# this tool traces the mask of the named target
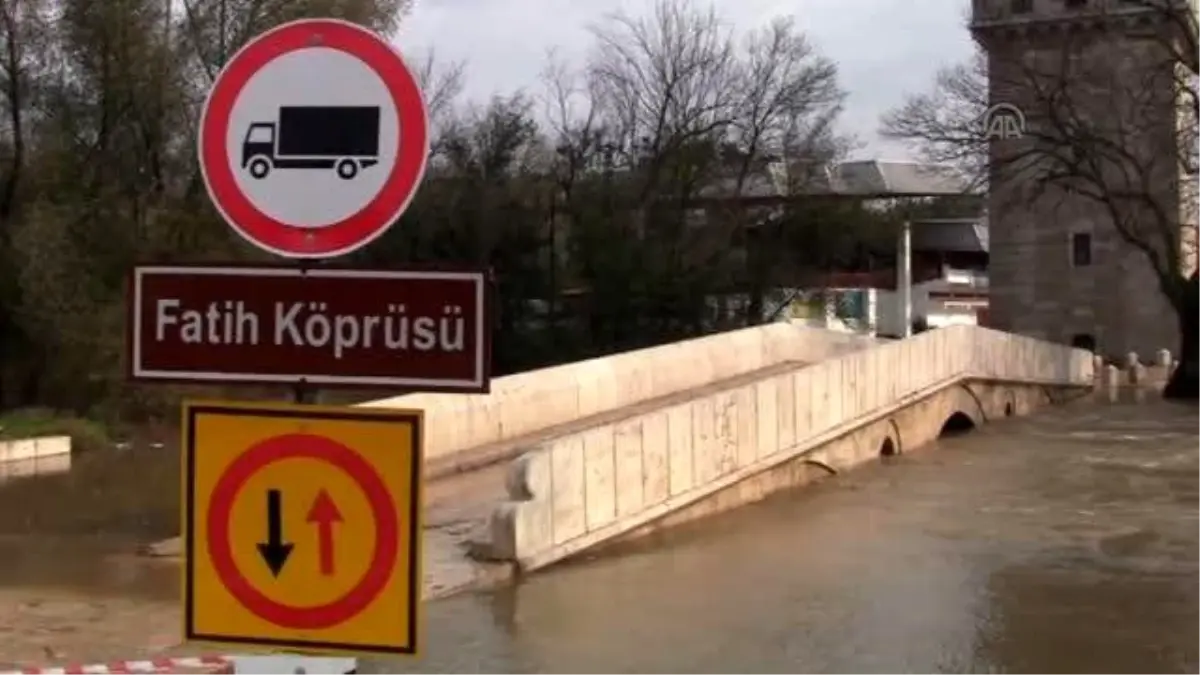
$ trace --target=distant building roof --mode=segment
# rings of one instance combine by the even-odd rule
[[[830,189],[838,194],[877,196],[911,197],[960,195],[968,191],[970,184],[966,176],[956,169],[943,165],[896,161],[867,160],[841,163],[830,168]]]
[[[954,219],[930,219],[914,221],[912,225],[912,246],[914,250],[972,253],[988,253],[990,249],[989,231],[986,218],[956,218]]]
[[[962,195],[970,191],[971,184],[968,178],[956,169],[943,165],[898,161],[866,160],[839,163],[822,171],[818,169],[805,176],[788,177],[789,167],[783,162],[772,163],[765,172],[751,174],[744,180],[740,199],[754,201],[786,201],[789,197],[810,196],[841,196],[871,199],[912,198]],[[735,191],[735,179],[729,177],[701,190],[700,198],[706,200],[729,199]]]

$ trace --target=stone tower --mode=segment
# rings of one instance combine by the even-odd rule
[[[1151,172],[1155,200],[1174,215],[1173,231],[1180,236],[1192,202],[1189,187],[1196,178],[1182,173],[1179,101],[1174,86],[1177,64],[1166,54],[1172,30],[1167,10],[1147,4],[1174,0],[973,0],[970,30],[987,55],[990,102],[994,110],[1020,111],[1029,132],[1020,137],[1003,133],[1014,125],[990,125],[991,169],[988,204],[990,235],[990,324],[1000,329],[1086,347],[1113,358],[1135,350],[1147,361],[1159,348],[1178,349],[1176,316],[1163,296],[1146,255],[1120,238],[1106,207],[1066,188],[1062,180],[1046,181],[1051,161],[1034,148],[1034,137],[1061,129],[1066,115],[1115,132],[1108,138],[1130,152],[1139,170]],[[1049,112],[1052,100],[1061,100],[1068,109]],[[1010,170],[1018,164],[1016,158],[1024,158],[1028,170]],[[1179,0],[1185,11],[1192,11],[1190,0]],[[1166,245],[1167,237],[1157,237],[1155,245]]]

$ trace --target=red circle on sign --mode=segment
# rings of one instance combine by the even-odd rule
[[[355,451],[328,438],[306,434],[290,434],[270,438],[253,446],[231,463],[217,482],[212,494],[207,515],[207,534],[210,557],[216,572],[228,590],[243,606],[262,619],[278,626],[296,629],[323,629],[343,622],[362,612],[385,588],[394,568],[398,552],[398,521],[393,502],[385,485],[373,468]],[[312,459],[326,462],[342,470],[356,482],[366,497],[374,517],[376,533],[375,549],[367,570],[357,584],[341,597],[323,605],[301,607],[280,603],[269,598],[251,584],[238,567],[232,553],[230,522],[234,501],[250,478],[268,465],[287,459]]]
[[[241,236],[266,251],[286,257],[299,258],[333,257],[346,254],[373,241],[390,227],[411,202],[423,175],[429,148],[427,112],[418,84],[399,53],[373,32],[348,22],[332,19],[305,19],[291,22],[261,34],[238,51],[218,75],[202,110],[198,140],[201,171],[214,205]],[[242,192],[232,170],[226,140],[233,108],[247,82],[266,65],[289,52],[314,47],[331,48],[353,55],[375,71],[387,87],[400,123],[394,165],[378,194],[358,212],[328,226],[305,228],[284,223],[263,212]]]

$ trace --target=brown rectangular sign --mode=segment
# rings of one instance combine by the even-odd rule
[[[412,390],[487,393],[490,383],[490,287],[486,271],[414,271],[319,269],[302,270],[296,267],[141,266],[134,268],[130,296],[130,366],[132,379],[226,383],[297,383],[403,388]]]

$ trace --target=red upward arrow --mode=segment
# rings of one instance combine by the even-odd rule
[[[342,515],[335,504],[326,491],[322,489],[315,498],[306,518],[307,522],[316,524],[318,529],[319,567],[321,575],[329,576],[334,574],[335,563],[334,556],[333,523],[343,521]]]

